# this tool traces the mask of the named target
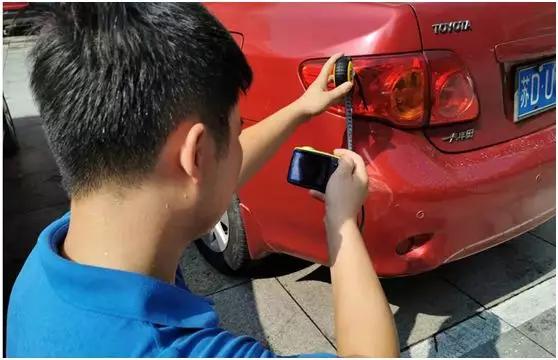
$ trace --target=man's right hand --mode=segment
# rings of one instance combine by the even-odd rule
[[[328,230],[333,230],[338,229],[346,223],[351,222],[356,223],[358,214],[365,199],[368,193],[368,177],[363,159],[359,155],[352,151],[344,149],[335,149],[334,154],[340,157],[339,163],[337,168],[330,178],[326,188],[325,194],[312,190],[310,192],[312,196],[323,201],[325,200],[326,210],[325,222]]]

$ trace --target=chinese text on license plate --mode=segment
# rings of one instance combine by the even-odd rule
[[[514,110],[514,122],[517,122],[544,111],[555,107],[556,99],[556,76],[555,61],[553,60],[521,68],[516,71],[515,83]]]

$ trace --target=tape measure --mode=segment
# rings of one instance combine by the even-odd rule
[[[336,87],[347,81],[353,81],[355,73],[354,72],[352,60],[350,57],[343,56],[337,60],[334,65],[334,86]],[[353,112],[352,95],[353,89],[344,98],[346,126],[347,142],[347,149],[353,151]]]
[[[367,107],[366,101],[364,96],[363,89],[353,68],[352,58],[343,56],[338,59],[334,65],[334,86],[336,87],[345,82],[355,80],[359,88],[360,95],[363,105]],[[347,149],[353,151],[353,101],[352,103],[354,84],[353,87],[347,94],[344,99],[347,141]],[[365,216],[364,204],[361,208],[361,220],[359,226],[359,230],[362,234],[363,231]]]

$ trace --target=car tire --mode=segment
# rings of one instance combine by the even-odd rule
[[[243,222],[240,211],[240,201],[235,195],[229,209],[224,213],[219,222],[214,227],[211,232],[196,241],[196,245],[203,257],[215,268],[224,274],[233,275],[239,275],[245,273],[254,263],[250,256]]]

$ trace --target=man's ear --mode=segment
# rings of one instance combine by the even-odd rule
[[[206,134],[206,129],[204,125],[198,122],[193,125],[188,132],[180,149],[180,164],[182,168],[196,185],[201,179],[202,174],[201,167],[203,156],[207,156],[203,150],[204,135]]]

